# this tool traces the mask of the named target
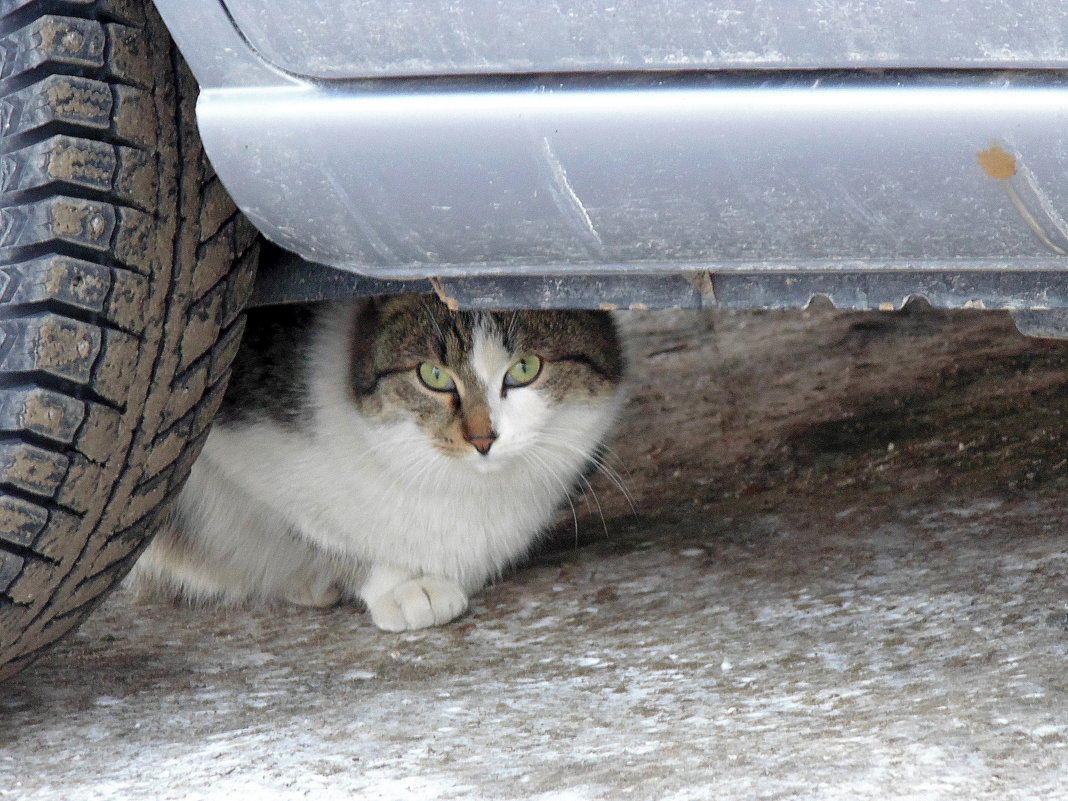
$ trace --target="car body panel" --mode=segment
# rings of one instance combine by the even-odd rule
[[[924,39],[931,56],[883,61],[910,69],[795,69],[799,63],[833,64],[826,58],[835,38],[823,40],[821,61],[799,62],[803,37],[772,68],[719,70],[692,62],[667,72],[662,68],[543,72],[546,65],[565,65],[559,50],[545,56],[536,75],[464,72],[431,60],[424,76],[323,79],[324,70],[263,49],[266,33],[234,26],[255,9],[254,0],[222,5],[214,0],[156,0],[202,87],[198,116],[206,151],[236,203],[270,240],[308,261],[381,279],[606,275],[838,274],[979,271],[1048,275],[1031,305],[1065,306],[1068,194],[1068,91],[1061,70],[1018,68],[1047,64],[1049,24],[1065,15],[1050,2],[987,2],[971,8],[1000,19],[998,45],[1003,70],[973,69],[991,63],[961,50],[956,34]],[[309,18],[350,19],[346,4],[317,2],[272,18],[277,37],[307,35]],[[901,52],[908,20],[889,15],[884,49],[869,42],[868,54]],[[849,28],[836,15],[850,3],[804,7],[841,33]],[[963,4],[917,3],[921,20],[961,11]],[[383,13],[396,4],[354,3],[351,7]],[[665,28],[649,34],[665,48],[673,41]],[[416,23],[404,36],[434,39]],[[336,61],[339,75],[358,70],[351,61]],[[1052,14],[1035,29],[1027,14]],[[747,30],[760,31],[754,2]],[[695,10],[692,3],[661,7]],[[325,35],[320,54],[334,46]],[[672,30],[684,35],[681,16]]]
[[[265,60],[296,75],[329,79],[371,77],[554,72],[705,69],[978,68],[1052,68],[1068,66],[1064,35],[1064,7],[1060,0],[792,0],[735,0],[727,6],[696,0],[563,0],[551,3],[506,0],[227,0],[226,6],[244,37]]]
[[[385,277],[507,272],[718,270],[876,263],[887,266],[941,266],[948,261],[991,262],[1001,268],[1013,259],[1051,263],[1068,252],[1068,228],[1055,210],[1068,208],[1068,154],[1061,135],[1068,127],[1068,90],[1056,85],[960,78],[938,87],[934,77],[912,76],[857,83],[793,76],[776,81],[701,76],[652,85],[597,86],[510,82],[495,89],[454,87],[351,93],[314,85],[282,92],[226,90],[205,92],[200,108],[201,134],[220,175],[246,173],[227,183],[236,201],[273,241],[307,259]],[[980,155],[989,151],[1014,161],[1014,175],[999,180],[985,172]],[[1028,220],[1044,229],[1043,241]]]

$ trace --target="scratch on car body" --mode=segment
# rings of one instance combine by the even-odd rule
[[[551,193],[557,206],[564,214],[577,221],[584,234],[584,238],[596,253],[600,253],[604,246],[601,238],[594,225],[590,215],[569,181],[565,168],[554,151],[547,137],[542,137],[542,155],[551,176]]]

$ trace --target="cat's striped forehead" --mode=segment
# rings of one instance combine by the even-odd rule
[[[616,332],[608,313],[592,311],[511,311],[507,312],[451,311],[434,296],[409,295],[384,298],[370,303],[355,331],[356,344],[353,377],[357,389],[369,390],[385,375],[416,368],[420,362],[431,361],[454,370],[472,369],[477,345],[483,355],[479,372],[486,374],[502,369],[500,363],[527,354],[536,354],[547,360],[565,360],[584,364],[603,380],[616,384],[623,376],[623,359]],[[491,370],[487,360],[490,353],[494,363]]]
[[[486,312],[442,312],[441,306],[428,299],[421,307],[423,322],[422,333],[434,355],[443,365],[456,366],[470,362],[474,357],[477,350],[484,349],[488,343],[497,350],[511,354],[520,346],[515,337],[517,313],[512,313],[510,325],[497,314]]]

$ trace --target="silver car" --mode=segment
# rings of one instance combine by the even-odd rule
[[[513,0],[155,0],[0,0],[0,423],[0,675],[11,675],[80,621],[127,570],[189,472],[219,402],[247,306],[397,291],[432,291],[457,308],[801,308],[820,295],[844,309],[896,309],[915,296],[941,307],[1012,308],[1022,331],[1045,336],[1068,335],[1068,181],[1067,14],[1056,0],[737,0],[730,9],[687,0],[524,3]]]

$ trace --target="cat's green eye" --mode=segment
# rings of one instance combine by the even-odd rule
[[[441,365],[425,362],[419,365],[417,369],[418,376],[424,385],[432,390],[442,392],[451,392],[457,388],[451,374]]]
[[[527,385],[534,381],[541,372],[542,362],[538,356],[531,354],[521,358],[510,367],[505,375],[504,382],[504,387],[519,387]]]

